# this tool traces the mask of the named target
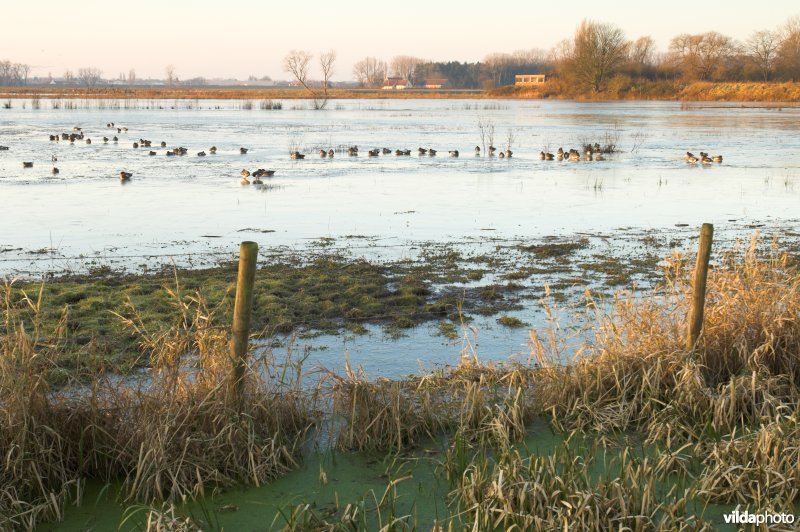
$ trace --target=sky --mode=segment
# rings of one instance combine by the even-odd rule
[[[798,0],[713,0],[672,0],[668,2],[607,2],[572,0],[563,4],[533,0],[479,1],[408,0],[385,3],[374,0],[275,2],[236,0],[185,0],[116,2],[105,0],[36,0],[29,2],[9,2],[0,9],[0,59],[32,65],[32,76],[61,75],[65,69],[100,68],[105,78],[113,78],[134,68],[138,78],[164,78],[166,65],[173,64],[180,80],[194,77],[246,79],[250,75],[287,79],[280,61],[293,48],[317,53],[333,49],[338,53],[334,81],[353,79],[352,64],[368,55],[388,60],[397,55],[411,55],[433,60],[479,61],[489,53],[535,48],[548,49],[571,35],[583,18],[619,25],[630,39],[651,34],[660,50],[665,51],[671,38],[680,33],[700,33],[714,30],[742,41],[755,30],[774,29],[791,16],[800,15]]]

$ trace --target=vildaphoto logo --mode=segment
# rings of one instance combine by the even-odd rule
[[[768,525],[783,524],[794,524],[796,517],[794,514],[762,512],[764,513],[751,513],[747,511],[742,512],[737,509],[730,513],[723,515],[726,524],[755,524],[759,525],[764,524]]]

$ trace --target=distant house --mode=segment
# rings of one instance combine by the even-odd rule
[[[407,80],[403,78],[386,78],[381,89],[386,90],[400,90],[412,87],[411,86],[411,83]]]
[[[447,79],[441,78],[434,78],[430,79],[426,79],[423,83],[423,87],[427,89],[440,89],[447,88],[449,85]]]
[[[542,74],[527,74],[523,75],[515,75],[515,86],[522,86],[537,85],[545,83],[546,76]]]

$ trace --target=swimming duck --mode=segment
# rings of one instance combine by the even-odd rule
[[[327,157],[327,151],[323,149],[320,149],[319,152],[320,157],[324,158]]]
[[[513,153],[510,149],[507,149],[505,153],[506,157],[508,158],[512,157]]]
[[[376,157],[379,156],[380,152],[381,151],[377,148],[369,150],[368,151],[368,156],[372,157]]]
[[[150,156],[154,156],[158,154],[154,151],[149,151],[148,155]]]
[[[139,149],[139,144],[138,142],[134,142],[133,144],[133,148],[137,149],[138,147]]]
[[[206,156],[206,153],[203,151],[201,151],[197,153],[198,158],[199,157],[203,157]]]
[[[457,150],[451,150],[448,152],[451,157],[459,157],[459,151]]]
[[[328,157],[334,157],[334,153],[335,153],[333,149],[332,148],[328,150]]]
[[[300,153],[299,151],[295,151],[290,154],[291,159],[304,159],[305,155]]]
[[[436,149],[430,148],[428,150],[428,155],[431,156],[435,156],[437,153]]]
[[[120,181],[124,182],[130,180],[132,176],[132,173],[121,171],[119,175],[120,179]]]
[[[212,154],[216,154],[217,150],[216,146],[212,146],[209,150],[209,153]]]
[[[57,167],[53,166],[52,170],[52,174],[55,175],[59,174],[59,169]]]
[[[540,151],[539,158],[540,160],[544,160],[546,159],[546,155],[544,151]]]
[[[480,147],[476,145],[474,150],[477,156],[478,155],[479,155],[481,151],[481,149]]]
[[[163,140],[160,144],[160,148],[161,146],[162,148],[167,146],[167,143],[164,141]]]
[[[419,155],[423,155],[427,154],[428,150],[424,148],[420,147],[419,146],[418,151]]]
[[[722,163],[723,161],[723,157],[722,155],[719,155],[712,157],[712,161],[718,163]]]
[[[248,150],[248,148],[240,147],[240,154],[247,154]]]
[[[240,173],[241,176],[245,177],[245,178],[250,176],[252,174],[246,169],[242,169]]]
[[[382,153],[385,155],[391,154],[391,149],[385,147],[382,149]]]
[[[23,168],[32,168],[33,166],[33,162],[23,162]]]
[[[505,153],[502,151],[500,151],[498,155],[500,159],[505,157]]]

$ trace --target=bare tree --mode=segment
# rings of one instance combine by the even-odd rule
[[[377,87],[381,85],[385,79],[388,70],[386,62],[373,57],[367,57],[362,60],[354,64],[353,70],[353,74],[361,86],[366,87]]]
[[[320,110],[325,108],[327,104],[331,77],[334,71],[336,52],[332,51],[320,54],[320,66],[322,73],[322,94],[312,86],[309,76],[310,65],[313,55],[309,52],[301,50],[291,50],[284,58],[283,62],[284,70],[292,75],[297,83],[308,91],[312,99],[313,103],[314,109]]]
[[[511,55],[504,53],[493,53],[486,56],[483,61],[486,73],[488,74],[492,86],[496,87],[502,84],[501,80],[504,72],[514,61]]]
[[[596,92],[600,91],[606,79],[611,76],[627,56],[627,44],[624,33],[621,29],[610,24],[605,24],[584,20],[576,31],[573,40],[571,64],[573,73],[578,82]]]
[[[745,43],[747,53],[751,59],[758,67],[763,77],[764,81],[769,81],[771,75],[773,71],[779,45],[779,38],[777,33],[767,30],[763,30],[754,32]]]
[[[176,72],[176,67],[172,64],[170,64],[165,67],[165,78],[167,85],[172,86],[178,84],[178,78]]]
[[[795,16],[787,20],[780,30],[780,43],[777,52],[777,58],[776,65],[785,78],[796,80],[800,79],[800,16]]]
[[[682,34],[672,39],[670,46],[670,52],[676,65],[684,74],[687,78],[705,80],[711,79],[714,72],[726,66],[725,64],[735,51],[736,47],[732,39],[716,32],[706,32],[708,33],[694,35]]]
[[[127,83],[130,85],[134,85],[136,82],[136,74],[135,69],[130,69],[128,73],[127,79]]]
[[[628,47],[628,60],[635,71],[640,75],[654,65],[656,48],[654,39],[649,36],[643,36],[630,43]]]
[[[78,79],[84,84],[88,87],[95,86],[101,78],[102,74],[102,70],[92,67],[85,67],[78,70]]]
[[[70,69],[66,69],[63,74],[62,76],[65,82],[69,84],[73,82],[75,78],[74,74]]]
[[[412,86],[418,83],[418,80],[415,75],[417,67],[421,65],[425,62],[423,59],[417,57],[405,55],[394,56],[391,62],[390,69],[393,75],[404,79],[410,82]]]

